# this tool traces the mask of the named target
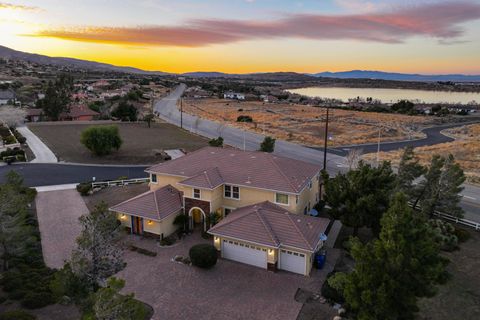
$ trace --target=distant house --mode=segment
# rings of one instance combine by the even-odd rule
[[[59,120],[62,121],[89,121],[94,120],[95,117],[99,115],[99,113],[92,110],[87,107],[88,106],[82,105],[72,105],[70,108],[69,112],[60,114]]]
[[[16,102],[16,96],[14,91],[9,89],[8,89],[6,90],[0,90],[0,105],[13,104],[17,103]]]
[[[224,94],[224,99],[244,100],[245,100],[245,94],[232,92],[227,92],[225,93]]]
[[[37,122],[42,121],[43,115],[43,110],[38,108],[32,108],[27,110],[26,120],[29,122]]]

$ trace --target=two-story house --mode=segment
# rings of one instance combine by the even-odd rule
[[[214,245],[227,258],[262,267],[277,268],[283,264],[284,269],[308,275],[312,262],[312,256],[321,246],[320,235],[325,231],[329,220],[307,216],[309,212],[319,200],[320,167],[313,164],[262,152],[206,147],[174,160],[153,166],[146,170],[150,176],[150,191],[112,207],[112,211],[117,212],[122,223],[134,233],[149,233],[165,237],[174,232],[173,221],[178,214],[187,214],[189,227],[208,231],[212,215],[221,222],[209,231],[214,237]],[[254,224],[260,224],[257,231],[273,241],[253,241],[250,232],[255,229]],[[282,253],[292,255],[295,259],[281,259]],[[238,214],[257,218],[237,219]],[[284,246],[289,238],[294,245]],[[245,221],[254,225],[244,226]],[[293,267],[288,265],[294,260]],[[238,236],[243,232],[245,237]]]

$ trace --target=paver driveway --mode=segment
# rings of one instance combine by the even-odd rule
[[[39,192],[36,198],[36,205],[39,227],[41,235],[41,241],[44,259],[47,266],[53,268],[60,268],[64,265],[64,261],[69,259],[71,255],[71,251],[75,248],[75,241],[81,231],[81,227],[78,219],[80,216],[89,212],[83,200],[78,192],[74,189],[70,190]]]
[[[186,238],[180,245],[169,248],[160,248],[155,246],[152,240],[139,240],[135,242],[137,246],[154,250],[159,254],[155,258],[129,251],[124,255],[128,266],[117,275],[126,280],[125,293],[134,292],[136,298],[149,304],[155,309],[154,319],[257,319],[296,319],[302,304],[294,300],[295,293],[299,287],[309,290],[318,291],[327,272],[315,270],[311,278],[286,272],[280,272],[276,273],[230,261],[220,259],[212,270],[204,270],[170,261],[176,254],[187,255],[189,249],[193,244],[207,241],[201,238],[198,232]]]

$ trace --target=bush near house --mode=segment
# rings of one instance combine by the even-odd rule
[[[76,186],[76,190],[83,196],[88,196],[90,192],[92,189],[92,184],[87,182],[83,182],[85,183],[81,183]]]
[[[212,267],[216,264],[217,260],[217,252],[216,248],[212,245],[208,244],[199,244],[192,247],[189,251],[189,256],[192,263],[194,265],[201,268],[208,269]]]

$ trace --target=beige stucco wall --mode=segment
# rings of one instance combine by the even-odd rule
[[[144,232],[147,232],[158,235],[161,234],[162,224],[163,223],[156,221],[143,218],[143,228]]]
[[[150,224],[148,219],[143,218],[143,230],[150,233],[160,235],[163,233],[163,237],[167,237],[176,231],[177,227],[173,223],[176,216],[182,212],[179,211],[178,213],[170,215],[165,219],[161,221],[150,220],[151,222]],[[128,215],[123,215],[117,212],[117,217],[120,221],[122,226],[126,227],[131,228],[131,221],[132,217]]]
[[[122,226],[131,228],[131,217],[128,215],[124,215],[120,213],[117,213],[117,218],[121,223]]]
[[[200,200],[209,201],[211,204],[211,210],[214,211],[220,210],[224,207],[233,208],[239,208],[245,206],[254,204],[265,201],[269,201],[275,203],[275,198],[276,192],[274,191],[240,186],[240,199],[223,198],[224,190],[223,185],[213,190],[204,189],[200,189],[201,193]],[[278,204],[293,213],[302,214],[310,202],[310,208],[313,208],[318,201],[319,185],[318,175],[312,179],[312,188],[305,187],[298,196],[298,203],[297,203],[295,194],[289,194],[289,205]],[[178,183],[186,178],[180,177],[164,175],[157,175],[157,183],[150,183],[150,189],[155,190],[164,186],[170,184],[184,193],[185,197],[193,198],[193,187],[185,186]]]

